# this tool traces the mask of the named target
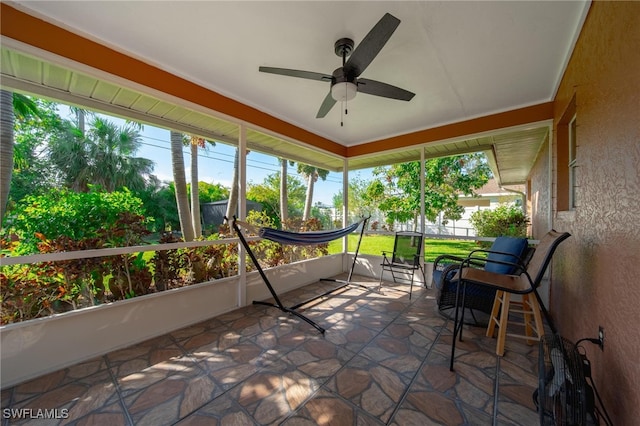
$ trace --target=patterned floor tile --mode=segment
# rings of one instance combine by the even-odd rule
[[[47,410],[57,418],[45,420],[49,424],[65,424],[77,420],[103,408],[108,405],[118,404],[119,399],[116,387],[107,371],[103,371],[82,381],[80,380],[60,386],[14,405],[12,409],[25,410],[30,410],[28,416],[32,416],[39,410]],[[12,422],[10,424],[38,424],[38,419]],[[114,409],[115,414],[124,415],[124,410],[119,405]]]
[[[377,280],[355,276],[352,284],[303,305],[296,310],[327,330],[323,334],[299,317],[270,306],[254,304],[41,377],[1,391],[2,408],[22,410],[65,410],[65,419],[5,419],[3,424],[66,425],[244,425],[419,425],[478,424],[537,425],[537,415],[531,396],[537,385],[537,345],[530,346],[514,339],[507,339],[505,357],[495,356],[495,339],[486,337],[484,328],[464,325],[462,342],[457,342],[454,373],[449,370],[453,324],[436,309],[436,291],[414,286],[413,296],[409,300],[408,285],[387,283],[377,292]],[[342,285],[335,281],[322,281],[282,295],[283,304],[291,306]]]
[[[45,392],[51,391],[58,387],[74,382],[79,381],[86,384],[90,384],[92,380],[101,381],[103,376],[99,374],[107,371],[107,365],[104,357],[99,357],[67,368],[56,371],[19,385],[14,388],[12,395],[13,403],[18,403],[31,397],[40,395]]]
[[[410,325],[392,323],[381,333],[374,338],[359,354],[370,359],[398,373],[403,374],[409,378],[413,377],[420,366],[430,347],[433,342],[415,331]]]
[[[294,414],[280,424],[284,426],[306,426],[317,425],[322,426],[326,425],[337,426],[368,425],[373,426],[380,425],[384,425],[384,423],[335,394],[330,392],[325,389],[321,389]]]
[[[157,382],[142,390],[124,398],[124,402],[133,420],[135,425],[152,425],[171,424],[189,415],[213,399],[222,394],[223,390],[207,375],[202,373],[196,374],[189,372],[177,373]]]
[[[383,422],[387,422],[408,386],[409,380],[403,377],[371,360],[361,356],[356,356],[330,379],[326,386],[330,391],[339,395],[343,398],[360,407]]]
[[[299,408],[302,403],[312,396],[319,386],[316,380],[306,375],[290,364],[283,362],[277,362],[266,368],[261,370],[230,390],[228,394],[261,425],[277,424],[289,416]]]
[[[222,395],[192,413],[178,422],[175,426],[210,426],[235,425],[242,426],[259,425],[253,419],[234,399],[230,398],[226,395]]]

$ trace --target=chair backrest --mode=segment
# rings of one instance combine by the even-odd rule
[[[423,244],[423,234],[412,232],[404,231],[402,232],[397,232],[395,236],[392,263],[403,264],[418,266],[420,261],[419,258]]]
[[[533,287],[535,288],[539,286],[555,251],[561,242],[570,237],[572,235],[567,232],[561,233],[554,230],[551,230],[541,239],[527,267],[527,271],[533,282]]]
[[[506,236],[500,236],[495,239],[490,249],[491,253],[487,255],[488,260],[516,263],[520,260],[522,260],[528,246],[528,242],[527,238],[510,237]],[[516,268],[512,266],[491,262],[487,262],[484,268],[487,271],[496,273],[507,274],[513,273]]]

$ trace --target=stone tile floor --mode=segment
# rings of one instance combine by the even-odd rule
[[[434,290],[414,287],[413,297],[402,291],[407,285],[386,283],[381,292],[365,290],[357,286],[349,286],[298,310],[327,330],[324,335],[297,317],[265,305],[252,305],[47,375],[2,391],[3,424],[63,425],[379,425],[536,425],[539,421],[531,398],[537,384],[537,347],[508,339],[505,357],[495,356],[495,339],[485,337],[484,328],[465,326],[463,342],[457,345],[455,372],[448,371],[453,322],[437,313]],[[287,307],[337,284],[319,282],[280,296]],[[64,419],[6,419],[6,409],[52,410]],[[375,289],[378,284],[371,279],[357,276],[353,281]]]

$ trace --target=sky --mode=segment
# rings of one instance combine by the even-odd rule
[[[199,149],[198,168],[200,181],[212,184],[220,184],[226,187],[231,187],[235,151],[235,147],[217,141],[215,146],[209,146],[205,149]],[[154,173],[161,181],[173,181],[170,146],[170,131],[149,125],[145,125],[141,133],[142,139],[142,146],[135,156],[149,159],[154,162]],[[247,158],[247,183],[261,184],[267,176],[280,172],[280,166],[276,157],[251,151]],[[342,191],[342,173],[331,172],[325,181],[319,180],[315,183],[313,204],[333,205],[333,196]],[[190,175],[190,149],[186,146],[183,152],[187,181]],[[75,115],[66,107],[61,105],[59,109],[61,116],[75,121]],[[104,116],[118,125],[124,125],[125,121],[119,118],[108,116]],[[296,166],[289,167],[288,173],[297,177]],[[301,180],[305,181],[302,176],[298,176]]]

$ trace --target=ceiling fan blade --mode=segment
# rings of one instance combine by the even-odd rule
[[[400,100],[409,101],[416,95],[413,93],[392,85],[378,81],[361,78],[362,79],[358,79],[358,92],[378,96]]]
[[[262,72],[294,77],[302,78],[321,81],[326,81],[330,82],[333,76],[325,74],[314,72],[299,70],[280,68],[268,67],[260,66],[258,71]]]
[[[401,21],[387,12],[370,31],[355,49],[345,64],[344,68],[347,74],[351,74],[357,77],[363,72],[378,54],[399,25]]]
[[[316,118],[324,118],[336,103],[336,101],[332,96],[331,91],[329,91],[329,92],[325,98],[316,116]]]

